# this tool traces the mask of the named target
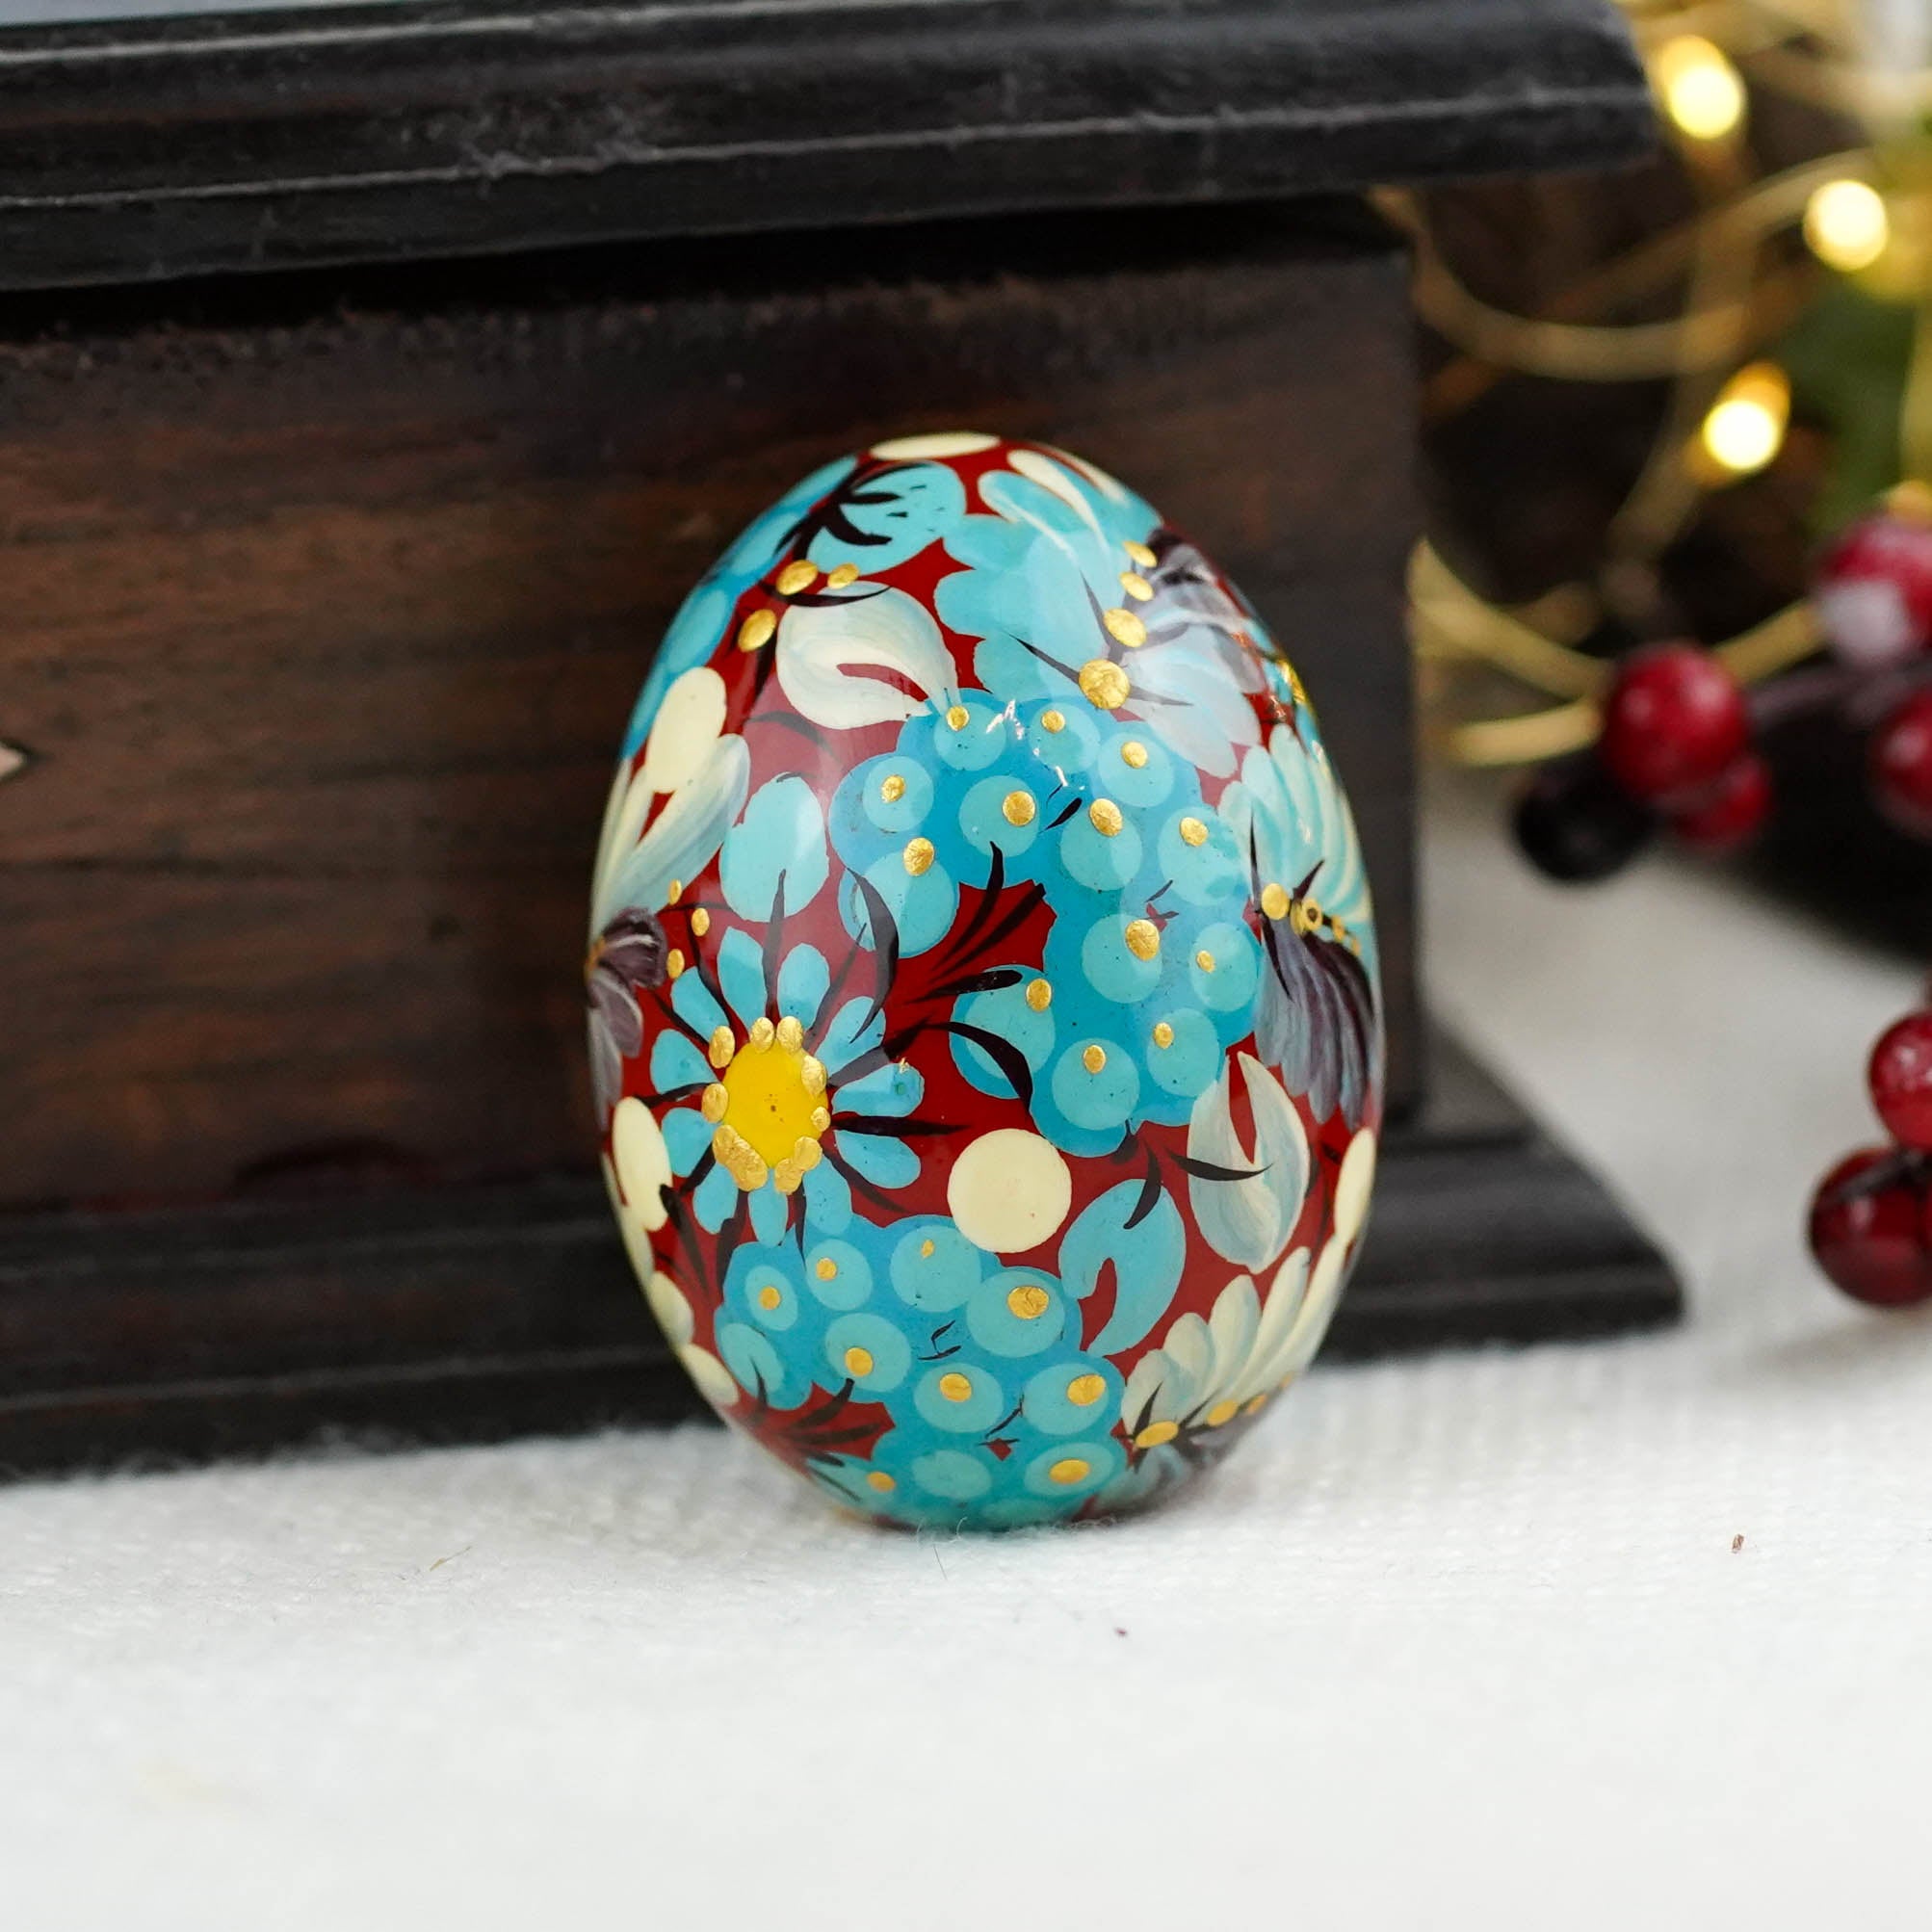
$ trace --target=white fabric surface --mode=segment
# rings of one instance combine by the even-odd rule
[[[1542,889],[1501,849],[1484,810],[1452,798],[1435,820],[1428,871],[1435,1001],[1668,1240],[1694,1284],[1694,1322],[1666,1338],[1318,1371],[1196,1501],[1130,1527],[997,1541],[915,1539],[851,1526],[722,1435],[704,1430],[33,1486],[0,1493],[0,1923],[33,1932],[77,1927],[973,1926],[1922,1926],[1923,1809],[1932,1754],[1932,1325],[1865,1316],[1812,1277],[1797,1234],[1805,1190],[1826,1162],[1868,1136],[1859,1079],[1869,1037],[1913,1000],[1916,979],[1705,876],[1655,863],[1593,896]]]

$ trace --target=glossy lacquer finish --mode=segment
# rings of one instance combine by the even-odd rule
[[[746,531],[690,597],[664,642],[629,731],[597,860],[588,974],[594,1079],[614,1202],[648,1300],[696,1384],[726,1419],[851,1506],[899,1523],[996,1527],[1113,1513],[1145,1502],[1217,1457],[1316,1353],[1350,1267],[1373,1178],[1382,1057],[1373,924],[1356,832],[1298,679],[1240,595],[1146,504],[1087,463],[1055,450],[961,432],[888,443],[813,474]]]

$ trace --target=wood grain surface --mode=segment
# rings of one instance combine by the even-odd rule
[[[742,522],[823,458],[888,433],[967,424],[1058,441],[1119,472],[1209,548],[1253,597],[1307,676],[1362,821],[1380,908],[1398,1102],[1415,1088],[1411,718],[1398,594],[1412,528],[1410,343],[1400,257],[1352,213],[1239,209],[934,226],[860,248],[850,236],[657,248],[488,266],[15,307],[0,351],[1,737],[31,759],[0,791],[0,1113],[11,1125],[0,1204],[160,1205],[300,1187],[443,1187],[586,1169],[591,1153],[577,979],[588,861],[616,741],[656,638],[692,582]]]

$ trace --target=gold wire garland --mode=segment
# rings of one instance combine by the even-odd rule
[[[1391,192],[1379,203],[1414,244],[1418,312],[1457,352],[1425,388],[1424,417],[1435,421],[1468,406],[1495,382],[1512,375],[1588,383],[1669,382],[1663,416],[1637,480],[1611,520],[1596,582],[1561,586],[1515,613],[1485,599],[1455,574],[1428,541],[1417,548],[1410,574],[1411,632],[1418,658],[1428,668],[1480,666],[1556,703],[1535,712],[1457,723],[1435,733],[1436,747],[1458,765],[1503,766],[1536,763],[1587,745],[1596,737],[1606,662],[1572,647],[1604,611],[1615,608],[1618,574],[1652,572],[1712,491],[1766,467],[1784,440],[1789,386],[1774,364],[1751,361],[1797,317],[1828,271],[1766,259],[1775,239],[1814,222],[1823,194],[1852,183],[1868,190],[1855,215],[1896,179],[1900,144],[1918,142],[1932,107],[1932,67],[1893,72],[1869,61],[1872,0],[1623,0],[1698,205],[1692,218],[1610,260],[1535,315],[1516,315],[1475,296],[1447,263],[1415,198]],[[1859,124],[1866,142],[1757,180],[1750,177],[1739,134],[1748,106],[1747,83],[1828,109]],[[1714,648],[1742,683],[1762,682],[1815,654],[1824,640],[1814,609],[1802,602]],[[1902,475],[1932,481],[1932,301],[1922,295],[1898,435]],[[1601,319],[1677,281],[1686,293],[1676,318],[1622,324]],[[1932,167],[1910,184],[1932,211]]]

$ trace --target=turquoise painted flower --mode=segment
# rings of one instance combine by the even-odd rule
[[[1123,720],[1142,719],[1183,757],[1214,776],[1231,775],[1240,747],[1259,743],[1259,722],[1248,694],[1265,690],[1265,673],[1252,640],[1266,637],[1253,614],[1235,602],[1193,549],[1162,530],[1151,507],[1097,469],[1033,450],[1011,451],[1008,469],[982,478],[979,493],[992,513],[966,516],[946,541],[949,553],[968,567],[938,585],[935,606],[948,627],[979,640],[975,670],[985,689],[1012,699],[1064,700],[1082,690],[1082,676],[1094,662],[1115,662],[1128,673],[1128,688],[1114,706]]]
[[[920,1174],[920,1157],[908,1141],[925,1085],[917,1071],[886,1060],[881,1051],[885,1019],[875,998],[860,994],[833,1005],[830,968],[820,950],[806,943],[786,950],[772,974],[765,952],[744,931],[733,928],[718,947],[716,984],[689,970],[673,985],[670,1004],[683,1031],[661,1033],[651,1053],[650,1072],[659,1098],[681,1101],[663,1119],[670,1174],[692,1190],[692,1209],[703,1228],[716,1234],[742,1206],[759,1241],[780,1240],[791,1222],[793,1196],[802,1195],[807,1222],[824,1234],[838,1234],[852,1217],[852,1189],[884,1191],[906,1187]]]
[[[946,1216],[915,1216],[883,1227],[854,1216],[846,1238],[865,1263],[866,1298],[852,1313],[886,1321],[904,1347],[883,1347],[875,1335],[834,1329],[791,1355],[819,1361],[818,1384],[828,1390],[849,1379],[854,1397],[882,1402],[893,1424],[867,1458],[849,1453],[815,1459],[813,1474],[846,1499],[905,1523],[1001,1526],[1066,1519],[1125,1472],[1126,1454],[1113,1432],[1125,1386],[1109,1358],[1142,1342],[1171,1302],[1182,1269],[1186,1233],[1172,1201],[1135,1181],[1103,1194],[1064,1232],[1056,1270],[1008,1262],[978,1246]],[[754,1342],[720,1330],[719,1350],[728,1368],[770,1371]],[[770,1284],[785,1293],[797,1278],[797,1260],[787,1249],[773,1256]],[[803,1403],[807,1391],[796,1379],[779,1384],[788,1402]],[[755,1321],[737,1292],[729,1310],[733,1324]],[[1104,1320],[1093,1318],[1096,1297],[1111,1297]],[[876,1366],[887,1379],[866,1383],[856,1375]],[[745,1283],[755,1294],[767,1291],[761,1272]],[[808,1261],[803,1291],[814,1288]]]

